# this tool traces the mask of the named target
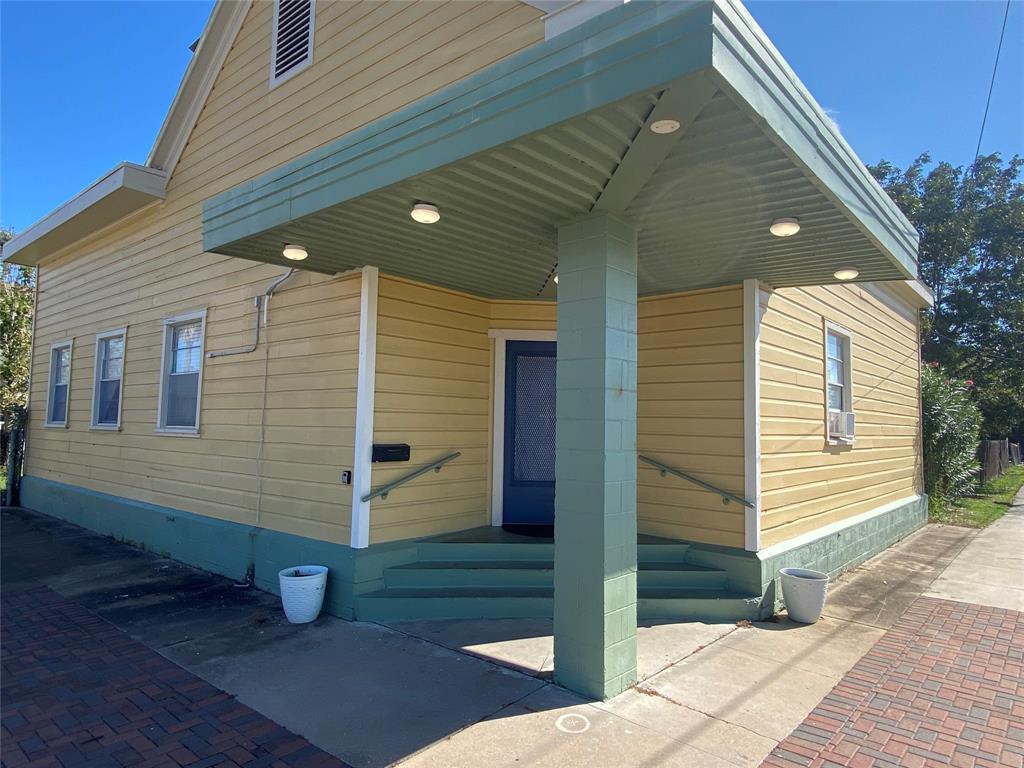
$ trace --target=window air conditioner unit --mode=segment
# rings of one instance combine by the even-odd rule
[[[840,411],[829,411],[829,438],[835,440],[846,442],[852,442],[854,438],[855,428],[855,414],[852,412]]]

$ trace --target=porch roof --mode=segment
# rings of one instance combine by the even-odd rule
[[[290,163],[209,200],[204,207],[204,246],[208,251],[281,264],[283,243],[305,244],[310,255],[303,268],[332,273],[371,263],[386,271],[490,297],[552,297],[557,224],[598,209],[622,213],[639,225],[638,290],[643,294],[722,284],[754,276],[778,286],[835,282],[834,270],[853,265],[863,281],[916,278],[917,233],[864,167],[741,4],[727,0],[664,2],[635,0],[502,61]],[[408,210],[419,200],[438,205],[442,221],[430,226],[413,223]],[[799,217],[802,231],[792,238],[773,238],[767,229],[778,217]],[[682,129],[664,136],[647,130],[652,122],[664,117],[679,121]]]

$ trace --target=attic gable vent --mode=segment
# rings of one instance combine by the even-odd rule
[[[308,67],[313,58],[314,0],[275,0],[274,5],[273,31],[270,86],[273,87]]]

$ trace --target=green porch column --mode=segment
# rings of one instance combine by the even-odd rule
[[[561,685],[597,699],[611,698],[636,682],[636,533],[636,379],[637,341],[636,232],[633,226],[614,216],[602,212],[562,226],[558,229],[557,382],[554,614],[555,681]]]

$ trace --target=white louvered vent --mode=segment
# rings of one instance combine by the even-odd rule
[[[304,69],[312,62],[313,50],[314,10],[315,0],[275,0],[270,85],[275,86]]]

